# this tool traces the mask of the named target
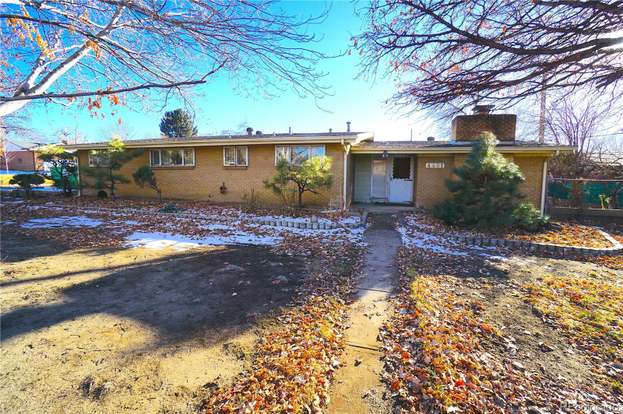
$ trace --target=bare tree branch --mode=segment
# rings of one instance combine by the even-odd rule
[[[319,82],[325,74],[316,70],[316,63],[326,55],[307,46],[315,42],[315,37],[306,33],[308,26],[322,21],[327,12],[305,19],[284,14],[273,0],[244,1],[226,0],[182,0],[175,2],[163,0],[14,0],[0,10],[0,41],[6,46],[0,52],[0,83],[0,116],[15,112],[29,102],[40,102],[48,98],[71,98],[136,92],[140,90],[163,91],[167,89],[181,92],[183,87],[205,83],[217,70],[206,72],[206,67],[218,68],[235,75],[248,86],[279,90],[284,83],[301,96],[310,95],[317,100],[328,92]]]
[[[623,1],[541,1],[474,0],[458,1],[434,0],[374,0],[363,10],[367,21],[367,31],[354,38],[354,46],[363,56],[362,75],[374,75],[380,71],[398,79],[399,89],[391,100],[396,105],[411,110],[417,107],[438,109],[450,105],[461,110],[479,101],[493,101],[498,108],[513,105],[544,90],[571,90],[581,87],[603,90],[617,90],[623,78]]]

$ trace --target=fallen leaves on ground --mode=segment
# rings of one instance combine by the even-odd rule
[[[254,222],[253,215],[247,215],[238,208],[211,205],[201,202],[183,202],[186,209],[183,214],[162,213],[158,211],[159,204],[153,201],[137,200],[117,200],[118,205],[111,202],[87,198],[86,200],[78,199],[71,202],[62,199],[51,202],[37,202],[2,204],[3,231],[9,232],[13,231],[43,240],[53,240],[73,248],[85,248],[116,247],[125,244],[127,236],[135,232],[161,232],[181,235],[196,239],[214,236],[235,236],[241,232],[250,236],[268,236],[282,238],[286,240],[295,229],[261,226]],[[77,226],[41,227],[25,228],[20,225],[33,219],[77,216],[100,220],[102,224],[95,227]],[[353,236],[358,230],[340,226],[338,229],[325,232],[308,230],[308,236],[313,239],[316,232],[321,239],[330,241],[343,240],[353,237],[361,239],[360,232],[358,236]],[[337,219],[340,217],[326,213],[325,218]],[[299,218],[306,211],[298,211]]]
[[[623,270],[623,253],[616,255],[608,255],[604,256],[590,257],[586,258],[587,261],[605,266],[606,267],[617,270]],[[616,240],[623,245],[623,224],[612,222],[606,226],[606,231]]]
[[[597,365],[615,391],[623,394],[623,281],[613,272],[593,272],[582,277],[575,275],[547,275],[525,285],[525,300],[532,305],[537,313],[553,324],[565,330],[577,344],[589,352],[593,358],[599,360]]]
[[[438,234],[452,234],[464,236],[479,237],[504,238],[510,240],[524,240],[538,243],[553,244],[565,246],[587,247],[594,248],[605,248],[612,247],[612,243],[604,237],[597,227],[583,224],[572,221],[552,220],[546,229],[536,233],[523,232],[516,230],[501,231],[499,232],[470,230],[453,226],[449,226],[425,212],[421,211],[415,214],[418,222]]]
[[[302,301],[286,311],[278,318],[280,325],[256,347],[252,369],[242,374],[231,386],[218,389],[202,403],[200,411],[207,413],[263,413],[267,412],[310,413],[320,413],[328,401],[328,390],[334,372],[339,366],[338,358],[344,347],[343,333],[347,319],[347,306],[345,302],[355,281],[355,275],[361,264],[361,251],[352,245],[306,244],[307,240],[298,240],[296,246],[310,256],[320,260],[320,265],[307,280],[299,295]],[[294,254],[288,248],[287,253]]]
[[[206,228],[207,224],[235,224],[235,228],[257,234],[278,233],[282,241],[270,247],[276,254],[308,257],[310,271],[303,285],[296,293],[295,300],[278,318],[278,325],[255,347],[253,369],[239,376],[231,387],[218,388],[218,383],[199,410],[208,413],[320,412],[328,401],[328,390],[334,372],[339,366],[339,357],[344,347],[343,333],[347,320],[347,301],[351,295],[361,263],[362,249],[339,235],[319,233],[302,236],[279,230],[262,228],[241,219],[240,210],[201,205],[202,211],[194,217],[157,213],[152,203],[137,202],[123,203],[133,206],[132,211],[119,209],[99,210],[92,205],[81,202],[79,208],[63,203],[2,206],[3,218],[14,222],[8,231],[18,231],[37,238],[52,239],[74,247],[120,246],[131,231],[169,231],[198,238],[233,231],[229,228]],[[18,225],[34,218],[58,217],[82,215],[103,221],[98,227],[24,228]],[[276,276],[275,285],[281,281]]]
[[[526,379],[508,363],[487,352],[485,343],[500,340],[500,335],[493,325],[479,317],[478,306],[455,295],[443,276],[431,276],[408,271],[414,277],[409,286],[412,276],[404,275],[408,280],[398,299],[395,317],[384,327],[383,336],[387,368],[386,380],[400,406],[407,411],[418,410],[429,412],[484,412],[499,411],[520,405],[525,396],[527,386]],[[423,254],[413,250],[410,254]]]
[[[507,308],[492,310],[507,295],[512,298],[520,296],[521,284],[504,276],[504,264],[487,264],[486,259],[467,256],[454,256],[435,253],[424,249],[403,249],[398,257],[401,276],[401,289],[394,299],[395,312],[380,334],[384,345],[386,371],[383,376],[396,402],[398,412],[463,413],[504,412],[583,412],[594,409],[598,412],[611,412],[623,406],[616,393],[592,383],[576,382],[576,378],[563,378],[556,371],[556,362],[545,365],[533,360],[534,351],[544,354],[553,350],[546,343],[538,344],[528,331],[520,334],[517,329],[498,323],[502,310],[507,320],[513,321],[513,315],[518,309]],[[527,320],[536,325],[528,328],[540,330],[546,325],[535,314]],[[529,344],[520,345],[514,335],[521,335]],[[566,341],[565,336],[552,332],[562,341]],[[604,323],[612,322],[611,315],[605,318]],[[618,293],[612,292],[611,301]],[[551,356],[553,362],[558,356]]]

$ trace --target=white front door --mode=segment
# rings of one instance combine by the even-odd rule
[[[387,200],[387,159],[373,159],[372,163],[371,196],[372,199],[380,199]]]
[[[405,156],[395,156],[390,159],[392,168],[390,172],[389,189],[389,202],[396,203],[409,203],[413,202],[414,171],[414,166],[413,157]]]

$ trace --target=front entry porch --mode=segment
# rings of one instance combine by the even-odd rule
[[[414,202],[415,164],[415,157],[411,155],[394,154],[390,155],[364,154],[355,154],[353,160],[354,164],[353,185],[353,204],[391,204],[412,206]]]

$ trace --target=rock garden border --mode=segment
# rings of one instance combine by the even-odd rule
[[[597,230],[614,246],[605,248],[597,248],[573,246],[535,242],[524,240],[502,239],[477,236],[469,236],[446,234],[443,235],[451,240],[462,243],[475,246],[497,246],[509,248],[513,250],[526,250],[532,253],[541,254],[550,254],[562,256],[592,256],[619,255],[623,254],[623,245],[607,233],[599,229]]]
[[[255,224],[266,225],[276,227],[291,227],[299,229],[321,230],[325,230],[341,228],[356,228],[366,225],[368,212],[363,212],[358,222],[345,224],[320,222],[317,217],[312,217],[308,218],[304,221],[293,219],[284,218],[278,219],[274,218],[272,219],[258,218],[251,221],[257,223]]]

